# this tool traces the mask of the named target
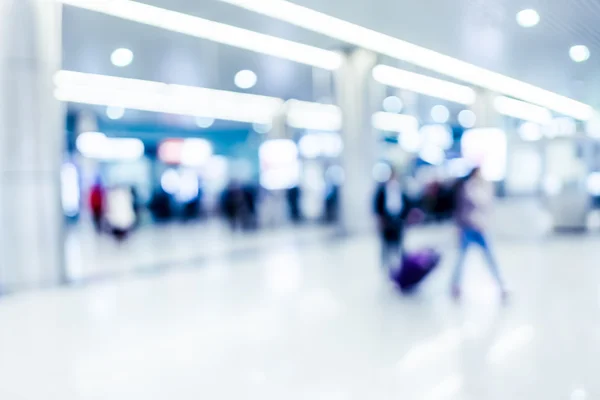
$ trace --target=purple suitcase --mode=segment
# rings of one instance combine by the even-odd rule
[[[400,268],[390,271],[390,277],[400,288],[404,292],[409,292],[415,289],[420,282],[438,265],[441,258],[440,253],[433,249],[424,249],[405,254],[402,261]]]

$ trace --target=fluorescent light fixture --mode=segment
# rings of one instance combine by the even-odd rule
[[[134,56],[133,52],[129,49],[125,48],[119,48],[114,50],[111,56],[111,60],[112,64],[118,67],[125,67],[129,65],[133,62]]]
[[[517,13],[516,18],[519,25],[523,27],[528,28],[535,26],[539,23],[540,17],[536,10],[532,9],[526,9]]]
[[[458,121],[461,126],[468,129],[474,127],[476,123],[477,119],[476,115],[473,111],[469,110],[462,110],[458,115]]]
[[[142,157],[144,153],[144,145],[141,140],[134,138],[109,138],[101,132],[84,132],[79,135],[76,140],[76,148],[86,158],[108,161],[118,160],[123,161],[127,161],[136,160]]]
[[[438,123],[439,124],[444,124],[448,122],[450,115],[448,108],[442,105],[435,105],[431,110],[431,116],[434,122]]]
[[[548,109],[529,103],[503,96],[499,96],[494,99],[494,106],[497,112],[504,115],[524,120],[538,123],[543,125],[549,123],[552,119],[552,115]]]
[[[60,101],[97,105],[102,105],[120,109],[133,109],[145,111],[194,116],[199,127],[208,127],[217,119],[252,123],[270,126],[274,116],[284,107],[284,101],[279,98],[250,94],[132,79],[61,70],[55,76],[55,97]],[[342,126],[342,117],[339,106],[307,102],[292,99],[285,103],[288,124],[294,128],[325,131],[339,131]]]
[[[271,97],[188,86],[172,85],[158,82],[130,79],[68,71],[60,71],[55,76],[56,89],[55,94],[56,98],[62,101],[106,106],[199,117],[210,119],[218,119],[245,122],[271,123],[273,117],[280,109],[283,104],[281,99]]]
[[[219,0],[226,3],[238,6],[348,43],[449,76],[467,83],[542,106],[577,119],[586,120],[591,116],[593,109],[588,105],[509,77],[434,51],[331,16],[284,0]]]
[[[377,112],[372,115],[372,125],[374,128],[382,131],[397,132],[418,131],[419,127],[419,122],[415,117],[410,115],[381,112]]]
[[[334,158],[339,156],[343,149],[343,142],[339,134],[334,132],[316,132],[314,133],[308,133],[301,137],[298,143],[298,148],[302,156],[307,159],[312,159],[320,157]]]
[[[237,72],[234,78],[234,82],[236,86],[242,89],[250,89],[256,85],[258,79],[256,73],[250,70],[242,70]]]
[[[571,59],[575,62],[580,63],[588,60],[590,56],[590,51],[588,47],[584,45],[575,45],[570,48],[569,53]]]
[[[378,65],[373,68],[372,74],[374,79],[380,83],[390,86],[411,91],[430,96],[462,104],[469,105],[474,103],[476,98],[476,93],[472,88],[443,80],[438,79],[408,71],[384,65]]]
[[[342,114],[340,108],[334,105],[308,102],[293,99],[286,102],[287,124],[293,128],[323,131],[339,131],[342,127]]]
[[[298,157],[298,149],[295,143],[289,139],[272,139],[264,142],[259,149],[259,156],[262,163],[262,166],[267,168],[273,165],[283,165],[293,161],[296,161]]]
[[[337,69],[342,64],[342,56],[338,53],[272,36],[267,35],[233,26],[169,10],[130,0],[57,0],[64,4],[97,12],[196,37],[239,48],[273,56],[324,69],[331,70]]]

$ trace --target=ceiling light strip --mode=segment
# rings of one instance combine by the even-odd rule
[[[133,79],[61,70],[55,76],[55,97],[61,101],[104,106],[113,106],[144,111],[175,114],[251,123],[269,124],[284,105],[290,126],[303,129],[338,130],[341,126],[341,112],[338,106],[300,101],[292,99],[285,102],[280,98],[251,94]]]
[[[379,82],[385,85],[408,90],[430,96],[466,105],[470,105],[474,103],[476,99],[476,93],[472,88],[454,83],[411,72],[384,65],[378,65],[373,68],[372,73],[374,79]]]
[[[239,48],[273,56],[312,66],[329,70],[336,70],[342,64],[342,56],[338,53],[264,34],[217,22],[129,0],[57,0],[64,4],[93,11],[192,36]]]
[[[428,69],[483,88],[543,106],[557,112],[582,120],[590,119],[594,109],[588,105],[535,86],[445,55],[381,33],[284,0],[219,0],[226,3],[238,6],[330,37]]]
[[[498,113],[515,118],[533,122],[543,125],[548,124],[552,121],[552,113],[546,108],[529,103],[503,96],[499,96],[494,99],[494,107]]]

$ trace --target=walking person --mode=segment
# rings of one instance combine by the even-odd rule
[[[103,228],[104,216],[106,206],[105,191],[99,178],[94,184],[90,190],[89,197],[89,205],[92,216],[92,220],[95,228],[97,232],[101,232]]]
[[[402,185],[395,172],[392,169],[389,179],[378,187],[375,194],[374,205],[374,211],[377,217],[378,229],[381,240],[381,262],[383,267],[387,268],[394,267],[394,263],[399,264],[403,251],[403,241],[405,224],[411,209],[410,201],[404,192]]]
[[[500,290],[502,297],[506,298],[508,293],[498,265],[490,247],[489,241],[485,233],[485,222],[488,210],[493,200],[493,187],[482,177],[480,168],[475,168],[456,186],[456,219],[459,231],[459,254],[452,280],[452,296],[458,298],[461,294],[461,282],[465,258],[468,248],[474,244],[479,246],[483,251],[492,275]]]
[[[125,186],[117,186],[109,190],[107,194],[107,200],[106,221],[109,228],[114,237],[120,242],[124,240],[132,229],[136,222],[136,218],[134,209],[132,196],[130,188]]]

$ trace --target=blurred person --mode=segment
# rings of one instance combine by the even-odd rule
[[[201,214],[201,205],[199,196],[196,196],[183,203],[182,212],[181,216],[183,221],[186,222],[194,220],[199,218]]]
[[[239,227],[244,227],[244,221],[246,221],[248,210],[247,198],[242,186],[237,181],[231,181],[225,189],[222,195],[221,204],[221,209],[229,224],[233,232]]]
[[[140,221],[141,207],[141,203],[140,201],[138,192],[134,185],[130,187],[131,192],[132,206],[135,216],[135,223],[136,227],[138,225]]]
[[[112,233],[118,241],[124,240],[135,224],[136,220],[131,189],[127,187],[120,186],[109,189],[107,196],[107,200],[106,221]]]
[[[286,191],[286,197],[288,205],[288,210],[290,218],[294,223],[299,223],[302,219],[302,215],[300,207],[301,191],[300,187],[297,185],[290,188]]]
[[[374,204],[374,211],[377,218],[377,225],[381,241],[381,262],[383,267],[390,268],[394,262],[399,262],[403,253],[403,239],[405,226],[413,205],[409,198],[404,191],[401,183],[397,176],[396,172],[392,169],[388,180],[384,183],[380,184],[375,193]]]
[[[332,223],[338,221],[339,201],[339,186],[333,183],[328,183],[327,185],[325,197],[324,215],[324,219],[326,223]]]
[[[245,218],[244,224],[247,229],[256,229],[258,225],[257,204],[259,191],[255,184],[247,183],[249,184],[244,185],[243,190],[245,199],[245,203],[247,208],[247,214]]]
[[[437,215],[436,214],[440,190],[440,185],[437,180],[433,180],[433,181],[426,184],[424,190],[422,198],[422,207],[432,219],[436,220]]]
[[[163,222],[169,220],[173,214],[171,204],[171,197],[163,188],[158,188],[153,194],[149,204],[149,209],[155,222]]]
[[[92,216],[93,223],[95,228],[97,232],[101,232],[103,227],[106,197],[105,190],[99,178],[90,189],[89,198],[89,204]]]
[[[508,294],[496,260],[490,248],[489,241],[485,233],[485,222],[488,210],[493,200],[493,186],[482,177],[480,168],[474,168],[467,176],[457,183],[456,190],[456,220],[459,232],[459,255],[452,279],[451,290],[453,297],[458,298],[461,294],[461,282],[465,258],[468,248],[475,243],[482,248],[491,272],[501,292],[504,299]]]

